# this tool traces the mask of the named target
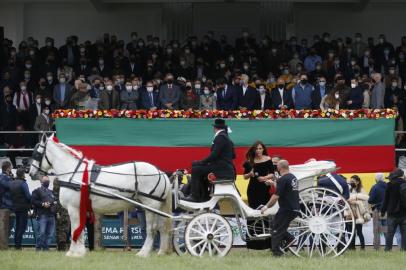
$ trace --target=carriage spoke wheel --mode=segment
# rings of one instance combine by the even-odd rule
[[[302,257],[335,257],[341,255],[349,246],[354,235],[355,219],[348,202],[339,194],[328,189],[320,188],[316,187],[303,190],[299,192],[300,202],[300,215],[290,224],[289,231],[295,238],[293,245],[288,249],[297,256]]]
[[[183,221],[175,221],[172,241],[173,247],[178,256],[182,256],[188,253],[185,243],[185,235],[186,221],[181,220]]]
[[[185,241],[186,247],[190,254],[194,256],[201,256],[205,255],[222,257],[226,255],[232,247],[233,237],[231,227],[226,219],[217,214],[211,213],[204,213],[193,218],[186,227],[185,236]]]

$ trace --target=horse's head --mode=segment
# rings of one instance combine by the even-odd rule
[[[38,173],[45,174],[47,174],[48,170],[51,169],[52,165],[49,160],[46,153],[48,141],[53,139],[53,134],[49,137],[45,134],[41,137],[40,141],[35,147],[33,151],[31,167],[30,168],[29,174],[34,181],[40,177],[36,177]]]

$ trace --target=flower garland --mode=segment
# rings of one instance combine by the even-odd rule
[[[218,118],[241,119],[351,119],[363,118],[372,119],[393,119],[398,116],[398,112],[393,109],[370,109],[348,110],[339,110],[329,109],[324,111],[320,110],[255,110],[251,111],[247,110],[225,111],[219,110],[116,110],[56,110],[52,115],[53,118],[89,118],[93,119],[104,118],[116,118],[139,119],[207,119]]]

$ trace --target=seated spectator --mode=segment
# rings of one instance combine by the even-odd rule
[[[159,92],[159,99],[163,109],[179,109],[179,104],[181,96],[181,92],[180,87],[174,84],[174,78],[172,74],[168,73],[166,76],[166,84],[161,86]]]
[[[347,102],[347,108],[350,109],[354,110],[355,109],[361,109],[363,104],[364,98],[363,94],[363,90],[358,84],[358,80],[354,78],[352,79],[351,80],[351,89]]]
[[[137,103],[139,98],[139,94],[138,89],[134,89],[131,83],[132,82],[127,82],[125,86],[126,90],[120,92],[120,100],[121,104],[120,108],[122,109],[129,110],[136,110],[137,108]]]
[[[312,108],[315,109],[320,109],[321,100],[330,92],[330,87],[328,86],[327,85],[326,77],[325,76],[321,76],[318,81],[313,92],[312,93]]]
[[[106,83],[105,90],[102,90],[101,94],[100,95],[100,99],[98,105],[99,110],[104,110],[119,109],[120,105],[120,98],[119,93],[115,90],[113,86],[113,82],[109,79]]]
[[[59,79],[59,83],[54,86],[53,93],[53,99],[57,108],[63,109],[68,107],[70,101],[73,93],[72,92],[72,87],[71,85],[66,83],[66,79],[64,74],[60,74]]]
[[[300,81],[292,90],[292,97],[294,104],[295,109],[299,110],[304,109],[311,109],[312,104],[312,100],[311,98],[314,87],[309,82],[308,84],[308,79],[307,75],[303,74],[300,77]]]
[[[255,109],[260,110],[267,110],[271,109],[271,99],[269,91],[265,88],[265,85],[261,83],[262,84],[257,85],[258,97],[257,104],[255,107]]]
[[[217,102],[216,97],[213,92],[212,89],[212,85],[205,85],[203,89],[203,94],[199,96],[200,100],[199,107],[200,110],[216,110],[216,104]]]
[[[183,94],[182,92],[180,103],[180,108],[184,110],[195,109],[197,109],[199,106],[199,100],[197,96],[195,95],[193,90],[191,86],[186,86],[185,92]]]
[[[142,108],[150,110],[155,110],[160,108],[159,92],[157,90],[156,91],[152,81],[148,81],[146,84],[146,91],[142,91],[140,94],[140,99]],[[125,87],[129,87],[127,83]]]

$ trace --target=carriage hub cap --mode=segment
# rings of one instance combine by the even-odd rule
[[[214,237],[212,233],[208,233],[210,234],[206,234],[208,235],[206,236],[209,241],[210,239],[210,241],[214,239]]]
[[[316,234],[320,234],[326,231],[327,227],[326,221],[324,218],[320,217],[312,217],[309,221],[309,228],[311,232]]]

